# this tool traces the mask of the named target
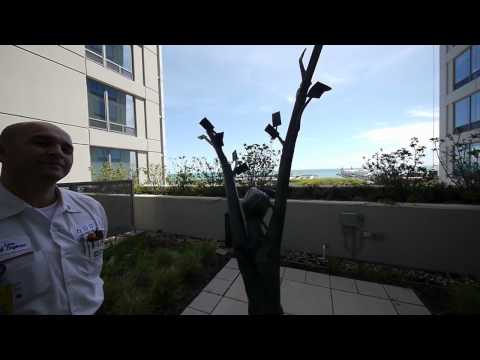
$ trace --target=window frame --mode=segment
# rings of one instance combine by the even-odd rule
[[[453,90],[457,90],[466,84],[479,77],[480,77],[480,68],[473,72],[473,52],[474,48],[480,47],[480,45],[470,45],[469,47],[459,54],[453,59]],[[455,63],[457,59],[464,55],[468,51],[469,53],[469,57],[468,55],[469,63],[468,76],[456,83],[456,68]]]
[[[124,91],[119,89],[115,88],[91,78],[87,78],[87,102],[88,100],[88,81],[94,81],[99,83],[104,86],[104,92],[103,92],[105,108],[105,120],[93,117],[88,114],[89,120],[89,127],[110,132],[133,136],[137,137],[137,119],[136,98],[135,96]],[[135,126],[134,128],[129,127],[129,126],[110,121],[110,115],[108,93],[108,89],[109,87],[124,94],[133,98],[133,114]],[[105,127],[101,127],[92,125],[91,120],[98,122],[105,123],[106,125]],[[122,131],[113,130],[110,125],[112,123],[117,126],[122,126]],[[133,129],[133,132],[126,131],[126,129]]]
[[[471,74],[472,80],[478,78],[476,77],[480,77],[480,65],[479,63],[479,68],[474,71],[473,66],[473,54],[474,46],[476,50],[477,48],[480,54],[480,45],[473,45],[469,48],[471,48],[471,61],[470,59],[471,67]]]
[[[132,62],[132,70],[131,72],[126,68],[121,65],[114,62],[106,57],[106,45],[102,45],[102,54],[101,56],[97,53],[89,49],[85,45],[85,50],[87,54],[87,58],[102,66],[115,72],[135,82],[134,67],[134,56],[133,45],[122,45],[124,46],[128,46],[130,47]],[[92,58],[92,56],[97,58],[101,57],[102,59],[101,63]],[[118,67],[119,71],[115,70],[115,67]],[[129,74],[130,76],[125,75]]]
[[[138,179],[139,174],[138,159],[138,151],[136,150],[117,148],[98,146],[90,146],[90,157],[91,169],[92,167],[91,174],[93,180],[93,164],[92,157],[94,148],[95,149],[102,149],[107,151],[108,164],[112,167],[112,163],[111,150],[113,150],[126,151],[130,153],[133,152],[135,155],[135,175]],[[131,177],[132,173],[129,173],[129,177],[130,181],[132,179]]]
[[[473,102],[472,100],[474,96],[480,96],[480,91],[477,91],[456,101],[452,104],[453,108],[453,125],[454,133],[459,133],[472,130],[475,129],[480,128],[480,120],[477,120],[472,122],[472,112]],[[469,98],[469,103],[468,110],[469,108],[468,124],[463,125],[458,127],[456,127],[456,104],[464,100]]]

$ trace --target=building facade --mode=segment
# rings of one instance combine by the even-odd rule
[[[480,133],[480,45],[441,45],[439,54],[440,66],[440,123],[439,136],[445,141],[441,146],[441,151],[453,150],[453,142],[446,137],[452,134],[455,140],[469,139],[470,135]],[[448,169],[449,173],[453,173],[453,163],[449,157],[442,156],[441,160],[445,165],[439,164],[439,177],[444,182],[449,182],[444,165]],[[470,150],[480,149],[480,137],[470,144]],[[478,157],[470,157],[469,162],[478,161]]]
[[[164,104],[161,45],[5,45],[0,47],[0,131],[10,124],[25,121],[43,121],[51,123],[65,130],[72,138],[74,149],[74,161],[71,172],[60,182],[81,182],[94,180],[99,168],[106,162],[114,167],[121,166],[138,174],[141,181],[146,179],[141,169],[157,164],[164,168],[165,148]]]

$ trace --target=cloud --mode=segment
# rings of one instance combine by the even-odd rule
[[[437,108],[433,110],[434,109],[429,109],[425,107],[417,107],[407,111],[407,115],[411,117],[418,118],[427,118],[432,119],[433,115],[437,120],[439,116],[439,111]]]
[[[379,146],[383,146],[386,151],[397,149],[400,147],[407,147],[412,137],[418,137],[421,145],[429,145],[429,139],[433,136],[432,123],[429,121],[419,121],[417,122],[409,123],[399,126],[385,127],[368,130],[354,136],[357,139],[363,139]]]

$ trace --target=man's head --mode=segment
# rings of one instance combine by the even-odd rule
[[[0,162],[2,162],[2,177],[6,176],[14,180],[28,178],[34,181],[48,182],[55,183],[66,176],[69,172],[72,166],[73,160],[73,150],[72,141],[69,135],[64,131],[58,127],[48,123],[42,122],[24,122],[14,124],[6,127],[0,135]]]

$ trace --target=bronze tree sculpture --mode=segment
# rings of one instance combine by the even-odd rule
[[[285,216],[291,168],[295,146],[301,123],[302,114],[312,98],[318,98],[331,88],[323,83],[317,82],[311,87],[312,78],[322,49],[322,45],[315,45],[306,70],[303,64],[303,58],[306,48],[302,53],[299,60],[301,75],[301,84],[296,94],[296,98],[285,140],[281,138],[277,128],[281,123],[279,112],[272,114],[272,124],[267,126],[265,130],[273,139],[278,138],[283,146],[277,179],[276,191],[274,195],[253,187],[248,190],[241,204],[235,183],[235,176],[249,169],[245,163],[238,165],[235,151],[233,155],[235,166],[233,170],[222,149],[224,132],[215,132],[214,127],[206,117],[199,124],[205,129],[207,136],[203,135],[199,138],[207,141],[215,150],[221,165],[224,177],[234,252],[244,282],[249,304],[248,310],[250,315],[283,315],[280,293],[280,265],[281,245]],[[263,222],[269,208],[273,210],[268,226]],[[271,197],[274,197],[274,205],[271,204]]]

